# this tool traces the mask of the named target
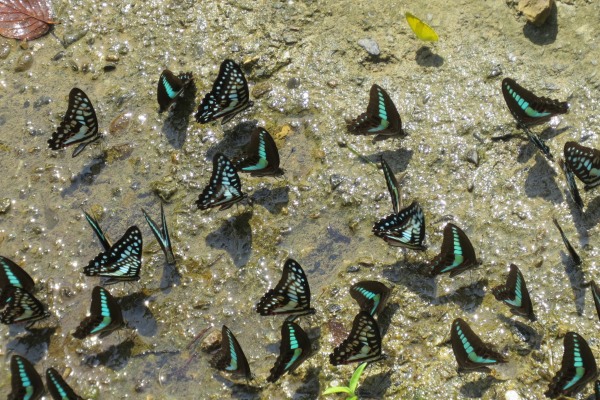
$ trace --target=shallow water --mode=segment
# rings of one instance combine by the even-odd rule
[[[558,159],[565,141],[575,140],[598,149],[600,78],[598,73],[600,2],[580,1],[558,2],[554,18],[543,29],[531,28],[505,2],[443,1],[386,2],[281,2],[219,1],[61,2],[54,7],[61,22],[51,34],[29,44],[35,61],[27,72],[13,72],[23,51],[13,40],[1,39],[13,48],[0,65],[0,126],[1,198],[11,201],[11,208],[0,216],[0,252],[23,266],[37,281],[38,295],[54,316],[38,325],[58,327],[31,335],[19,327],[0,327],[4,361],[0,382],[0,397],[10,392],[9,358],[15,352],[36,363],[37,370],[73,368],[67,381],[86,398],[316,398],[333,381],[346,382],[354,366],[332,367],[327,359],[335,344],[331,327],[349,328],[357,309],[347,290],[354,281],[374,278],[394,287],[383,348],[389,359],[367,368],[361,386],[364,398],[502,398],[507,390],[515,390],[524,398],[539,399],[561,362],[563,334],[572,329],[587,339],[595,355],[600,355],[597,320],[590,295],[583,283],[598,276],[596,241],[600,211],[595,191],[582,193],[587,208],[580,214],[569,197],[562,172],[523,138],[494,143],[489,138],[518,132],[501,95],[500,80],[509,75],[537,94],[569,101],[571,112],[538,129]],[[112,286],[131,328],[100,341],[79,342],[69,336],[89,309],[91,288],[100,282],[80,272],[101,250],[81,210],[96,212],[105,231],[116,241],[133,223],[143,229],[145,249],[141,283]],[[217,75],[219,64],[225,57],[243,62],[255,105],[228,124],[199,125],[190,118],[157,113],[156,82],[163,69],[194,72],[197,105]],[[271,385],[265,381],[278,353],[282,318],[260,317],[252,307],[278,280],[286,257],[298,259],[309,277],[317,315],[299,320],[313,342],[315,354],[294,373]],[[276,135],[285,174],[284,179],[240,177],[252,201],[224,211],[198,211],[194,203],[210,176],[212,155],[219,150],[232,157],[238,153],[256,124]],[[376,167],[382,154],[399,177],[405,205],[417,198],[426,212],[428,251],[419,253],[391,248],[370,233],[373,222],[392,211],[382,173]],[[467,320],[484,341],[491,341],[511,359],[507,380],[493,380],[481,374],[458,375],[449,340],[450,324],[457,316]],[[104,138],[77,157],[47,149],[46,142],[64,114],[71,87],[81,87],[93,102]],[[209,355],[190,343],[206,329],[224,324],[231,328],[245,350],[256,378],[254,389],[235,384],[208,366]],[[371,84],[378,83],[390,93],[402,117],[408,137],[373,144],[370,138],[347,134],[344,121],[365,111]],[[439,251],[443,226],[451,219],[468,233],[483,266],[452,279],[423,277],[418,270]],[[518,265],[526,278],[539,322],[522,321],[494,299],[489,288],[503,283],[511,261]],[[176,270],[164,265],[164,258],[141,213],[142,207],[158,220],[161,194],[166,200],[165,208],[178,262]],[[441,40],[425,49],[409,30],[402,15],[409,10],[436,28]],[[556,217],[585,263],[574,269],[551,219]],[[374,60],[356,43],[363,38],[376,39],[383,54]],[[124,113],[130,125],[108,133],[111,122]],[[61,42],[64,36],[87,33],[65,49]],[[479,155],[478,167],[466,160],[474,150]],[[116,63],[114,71],[103,71],[108,62]],[[520,334],[513,321],[526,322]],[[525,341],[532,328],[540,335]],[[487,77],[500,66],[502,76]]]

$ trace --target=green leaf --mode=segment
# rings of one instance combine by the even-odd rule
[[[366,361],[365,363],[360,364],[354,372],[350,380],[349,385],[349,389],[351,390],[351,394],[355,394],[354,393],[358,385],[358,383],[363,372],[367,365]]]
[[[347,387],[343,387],[338,386],[334,387],[330,387],[323,392],[323,395],[331,394],[336,393],[345,393],[349,395],[353,395],[354,393]]]

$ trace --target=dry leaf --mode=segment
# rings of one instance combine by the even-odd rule
[[[55,23],[51,18],[51,4],[49,0],[0,0],[0,35],[10,38],[33,40],[47,33],[50,29],[50,25]]]

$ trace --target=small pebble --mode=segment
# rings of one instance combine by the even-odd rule
[[[58,61],[64,57],[66,53],[65,51],[59,51],[59,52],[55,54],[52,58],[52,61]]]
[[[366,50],[369,54],[370,55],[375,57],[380,55],[380,50],[378,45],[376,41],[370,38],[363,38],[358,41],[358,44]]]
[[[544,24],[551,12],[552,8],[554,4],[554,0],[520,0],[516,10],[524,14],[528,22],[536,26],[540,26]]]
[[[0,46],[0,59],[6,59],[10,53],[11,49],[11,46],[7,43],[1,43]]]
[[[2,198],[4,199],[0,199],[0,214],[4,214],[8,212],[10,209],[12,204],[10,199],[8,198]]]
[[[108,72],[113,71],[117,68],[116,64],[112,63],[107,63],[103,68],[104,72]]]
[[[34,60],[33,55],[31,52],[24,52],[19,58],[15,67],[15,71],[18,72],[22,72],[28,70],[32,65]]]
[[[300,86],[300,81],[298,78],[294,77],[288,80],[286,85],[288,89],[294,89]]]
[[[82,38],[88,33],[88,29],[86,28],[82,28],[84,29],[77,29],[73,31],[65,33],[63,37],[63,45],[65,48],[76,42]]]
[[[498,65],[493,66],[487,77],[489,79],[497,77],[503,74],[502,66],[500,64],[496,64]]]
[[[109,133],[112,135],[120,135],[127,132],[128,129],[131,122],[132,117],[132,113],[128,112],[124,112],[117,116],[111,123],[109,127]]]
[[[341,185],[343,181],[343,177],[338,174],[332,174],[330,177],[330,186],[332,191],[334,190]]]
[[[467,153],[466,158],[466,160],[471,163],[477,167],[479,164],[479,160],[478,153],[476,149],[472,149]]]

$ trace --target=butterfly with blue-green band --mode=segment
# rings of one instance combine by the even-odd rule
[[[496,299],[508,305],[513,313],[530,319],[532,321],[536,321],[531,300],[526,285],[525,280],[520,270],[515,264],[511,264],[509,273],[506,284],[492,288],[492,292]]]
[[[105,251],[109,251],[112,246],[110,241],[101,228],[97,220],[88,213],[84,211],[84,214],[87,221],[92,228],[98,239],[103,247]]]
[[[46,318],[51,315],[45,309],[42,303],[32,294],[26,290],[19,287],[9,286],[3,288],[0,298],[0,310],[3,310],[0,316],[0,322],[7,325],[15,323],[27,322],[26,328],[28,328],[37,321]]]
[[[157,92],[157,100],[159,104],[159,114],[169,109],[172,104],[176,102],[178,98],[182,95],[184,91],[193,81],[193,74],[190,72],[186,73],[182,73],[176,76],[169,69],[164,69],[158,81]]]
[[[75,393],[73,389],[68,385],[60,374],[53,368],[48,368],[46,371],[46,383],[48,390],[52,396],[54,400],[83,400],[83,398]]]
[[[73,338],[82,339],[88,336],[97,335],[102,338],[115,331],[125,326],[120,307],[109,291],[97,285],[92,292],[92,300],[90,308],[90,315],[83,320],[73,334]]]
[[[560,234],[564,244],[568,251],[571,257],[575,264],[576,265],[581,265],[582,261],[580,257],[571,244],[563,231],[556,218],[553,218],[553,222],[554,224],[557,228]]]
[[[443,240],[440,254],[431,261],[429,267],[429,276],[435,276],[440,274],[449,272],[451,278],[478,264],[472,244],[466,234],[457,226],[449,222],[445,227],[443,233]]]
[[[564,153],[565,163],[569,168],[585,185],[584,190],[588,191],[596,186],[600,185],[600,151],[594,148],[584,146],[572,141],[567,141],[564,146]]]
[[[378,324],[369,312],[361,311],[354,319],[351,331],[348,337],[339,345],[334,350],[329,357],[330,362],[333,366],[357,362],[375,362],[386,358],[382,353],[381,340],[381,336]]]
[[[257,127],[253,132],[246,152],[246,156],[235,164],[237,171],[242,172],[250,173],[251,176],[259,177],[264,176],[278,176],[283,175],[284,171],[279,167],[280,161],[278,150],[274,140],[268,132],[263,128]]]
[[[366,112],[360,115],[350,122],[347,126],[348,131],[355,134],[369,135],[376,134],[375,141],[406,135],[402,128],[402,124],[400,116],[393,102],[388,94],[384,89],[374,83],[370,90],[370,95],[368,107]]]
[[[387,187],[390,194],[391,199],[394,213],[398,214],[402,205],[402,199],[401,199],[399,186],[395,176],[389,165],[382,156],[381,160],[381,164],[384,175],[386,182]]]
[[[18,355],[12,355],[10,364],[11,376],[11,385],[12,391],[8,396],[8,400],[36,400],[41,398],[44,393],[44,386],[41,377],[32,364],[25,358]]]
[[[574,175],[569,165],[570,164],[565,163],[563,159],[559,159],[559,164],[564,173],[567,184],[568,189],[574,202],[580,210],[583,209],[584,205],[577,186],[575,180]]]
[[[477,336],[466,322],[459,317],[453,321],[451,329],[451,344],[458,366],[459,372],[469,372],[473,371],[486,372],[490,371],[489,366],[507,362],[506,358],[494,350]]]
[[[216,369],[229,372],[238,375],[244,376],[248,381],[253,379],[247,359],[239,343],[231,331],[227,326],[223,325],[222,332],[221,347],[217,354],[211,359],[210,364]]]
[[[234,204],[244,199],[247,195],[242,192],[241,183],[239,176],[230,160],[226,156],[221,153],[216,153],[213,158],[213,168],[211,177],[209,182],[200,195],[196,203],[197,207],[202,210],[220,206],[220,210],[224,210],[229,208]]]
[[[151,230],[158,242],[165,256],[167,263],[171,265],[175,264],[175,258],[172,247],[167,224],[166,221],[163,204],[161,202],[161,226],[159,227],[146,212],[143,208],[142,211],[147,222]]]
[[[283,374],[292,372],[296,369],[310,356],[312,350],[310,341],[307,335],[297,323],[287,320],[283,324],[281,331],[282,338],[280,348],[280,352],[274,366],[270,371],[270,375],[267,379],[268,382],[276,382]]]
[[[559,114],[563,114],[568,112],[569,107],[568,103],[544,97],[538,97],[530,91],[517,84],[512,78],[505,78],[502,82],[502,92],[506,103],[511,113],[516,121],[526,126],[530,126],[545,123],[552,117]]]
[[[372,316],[381,312],[385,307],[392,291],[387,286],[380,282],[376,281],[361,281],[354,284],[350,289],[350,294],[358,303],[362,311],[366,311]]]
[[[590,285],[591,291],[594,303],[598,318],[600,319],[600,289],[593,279],[590,283]]]
[[[11,286],[20,288],[30,292],[34,290],[34,282],[30,275],[23,269],[11,260],[0,255],[0,293],[6,286]]]
[[[423,211],[418,202],[414,202],[398,213],[393,213],[383,218],[374,224],[372,231],[376,236],[380,237],[391,246],[396,246],[408,248],[414,250],[425,250],[426,248],[423,244],[425,237],[425,219]]]

